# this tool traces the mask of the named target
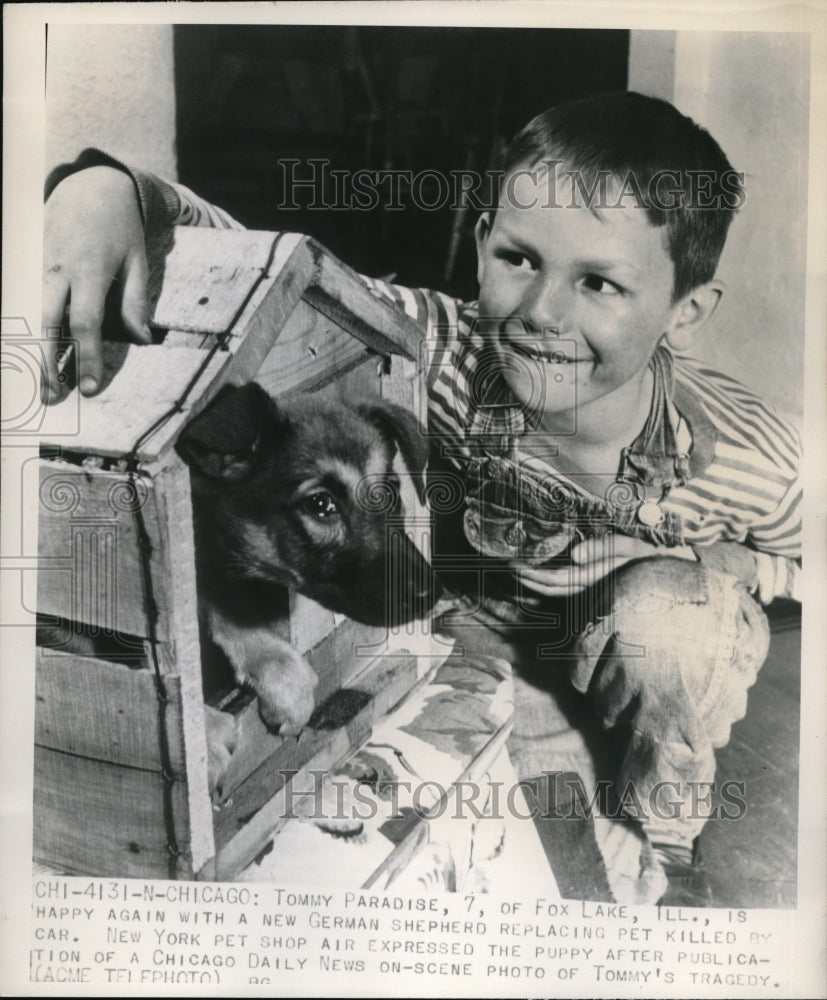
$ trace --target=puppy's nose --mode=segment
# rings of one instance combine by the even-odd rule
[[[400,584],[398,595],[399,601],[391,601],[396,624],[425,617],[436,602],[441,592],[441,588],[430,565],[413,543],[409,542],[404,551],[401,572],[397,578]]]

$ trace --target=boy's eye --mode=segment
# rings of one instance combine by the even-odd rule
[[[534,267],[533,261],[524,254],[518,251],[503,250],[498,254],[504,261],[513,267],[519,269],[532,270]]]
[[[583,285],[590,291],[605,295],[618,295],[622,291],[620,286],[597,274],[587,274],[583,280]]]

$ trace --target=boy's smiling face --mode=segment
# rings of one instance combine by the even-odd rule
[[[539,408],[540,426],[551,431],[571,426],[576,409],[578,430],[588,431],[590,416],[597,427],[620,430],[642,410],[641,395],[648,385],[647,370],[652,354],[664,335],[677,347],[688,347],[688,319],[697,317],[687,300],[673,304],[674,269],[665,244],[666,229],[651,226],[643,209],[633,204],[602,209],[598,215],[585,207],[569,207],[569,202],[556,195],[563,207],[553,207],[547,172],[520,176],[492,221],[484,215],[477,227],[479,311],[483,331],[494,345],[505,380],[521,403]]]

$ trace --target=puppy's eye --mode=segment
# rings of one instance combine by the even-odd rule
[[[302,501],[302,506],[305,512],[318,519],[323,520],[338,515],[339,511],[336,501],[330,493],[326,491],[321,491],[313,493]]]

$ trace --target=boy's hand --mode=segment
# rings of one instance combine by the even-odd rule
[[[695,551],[699,561],[709,569],[731,574],[741,581],[750,592],[754,591],[758,585],[758,566],[754,551],[744,544],[737,542],[720,541],[707,546],[698,546]]]
[[[570,553],[570,562],[563,567],[553,569],[531,566],[516,562],[512,564],[524,588],[546,597],[565,597],[584,590],[594,585],[610,573],[628,562],[645,558],[668,557],[696,561],[697,557],[691,547],[685,546],[665,548],[656,546],[643,540],[620,534],[614,534],[600,538],[591,538],[574,546]]]
[[[61,343],[53,331],[58,330],[76,341],[79,390],[87,395],[97,392],[102,376],[101,331],[105,303],[113,282],[119,282],[118,297],[121,317],[126,331],[135,342],[151,343],[151,334],[146,322],[147,270],[143,230],[136,191],[129,175],[115,168],[100,166],[82,170],[64,179],[55,189],[45,206],[43,284],[43,336],[48,339],[46,363],[41,390],[43,401],[53,402],[61,396],[57,359]],[[68,306],[68,332],[62,328]]]

